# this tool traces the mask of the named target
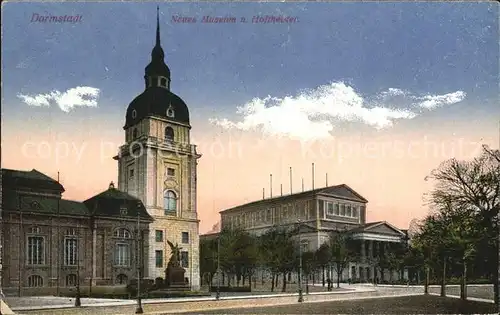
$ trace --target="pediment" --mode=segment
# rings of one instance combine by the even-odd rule
[[[405,234],[404,232],[397,228],[386,222],[383,222],[367,227],[363,230],[363,232],[380,234],[389,235],[400,236],[404,236]]]
[[[344,198],[357,201],[363,202],[367,202],[367,200],[358,193],[348,186],[344,184],[342,185],[335,186],[323,188],[319,193],[324,194],[332,196]]]

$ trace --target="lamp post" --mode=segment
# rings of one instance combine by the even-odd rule
[[[76,257],[77,261],[77,269],[76,290],[76,294],[74,306],[77,307],[81,307],[81,302],[80,281],[80,244],[81,236],[80,225],[78,221],[78,225],[77,230],[78,232],[77,237],[78,235],[77,242],[77,253]]]
[[[137,254],[136,258],[137,270],[137,304],[135,312],[135,314],[143,314],[144,312],[142,307],[141,294],[140,288],[141,280],[141,267],[140,260],[141,262],[140,253],[140,216],[141,204],[139,201],[137,204],[137,236],[136,240]]]
[[[221,279],[220,266],[220,233],[221,233],[220,231],[217,240],[217,287],[216,296],[216,300],[219,300],[220,298],[220,283]]]
[[[302,254],[301,237],[300,228],[301,224],[301,220],[300,219],[296,222],[298,222],[299,232],[298,230],[299,238],[299,264],[298,281],[299,289],[298,287],[299,295],[298,302],[303,302],[302,285]]]

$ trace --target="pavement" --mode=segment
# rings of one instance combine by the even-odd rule
[[[298,293],[274,294],[260,294],[254,295],[242,295],[222,296],[218,302],[213,296],[205,297],[158,299],[146,299],[142,301],[145,314],[173,314],[237,308],[266,307],[297,304]],[[24,297],[18,298],[10,297],[5,300],[16,314],[41,314],[61,315],[72,314],[133,314],[136,307],[136,300],[129,300],[89,299],[81,298],[82,307],[77,310],[73,307],[75,299],[59,297]],[[328,292],[312,292],[304,296],[304,303],[316,303],[338,301],[374,299],[402,296],[421,296],[424,292],[423,286],[386,285],[356,284],[350,285],[342,284],[341,289]],[[469,286],[469,293],[477,291],[477,297],[493,289],[492,285]],[[431,286],[430,290],[431,294],[437,294],[440,286]],[[457,290],[454,285],[446,290],[451,294]],[[482,299],[472,297],[471,299]]]

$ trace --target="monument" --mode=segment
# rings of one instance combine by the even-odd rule
[[[171,249],[172,254],[165,271],[165,287],[168,289],[189,290],[189,284],[186,280],[185,276],[185,269],[181,266],[180,261],[180,249],[178,245],[168,241],[167,242]]]

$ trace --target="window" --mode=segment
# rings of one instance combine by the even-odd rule
[[[133,139],[136,139],[138,136],[138,130],[134,128],[133,133]]]
[[[177,198],[176,193],[170,190],[167,190],[164,195],[164,208],[166,213],[169,212],[175,212],[177,209]]]
[[[346,208],[345,210],[346,206],[347,205],[343,204],[340,206],[340,216],[345,216]]]
[[[351,212],[352,214],[351,209],[351,205],[347,205],[346,208],[346,215],[347,217],[351,217]]]
[[[66,286],[76,286],[77,282],[77,275],[75,274],[70,274],[66,276]]]
[[[187,244],[189,243],[189,233],[187,232],[182,232],[182,243]]]
[[[308,252],[309,250],[309,242],[307,241],[301,241],[301,249],[302,253]]]
[[[73,266],[77,265],[77,250],[78,252],[77,245],[77,239],[75,238],[66,238],[64,241],[64,264],[67,266]]]
[[[155,233],[155,241],[158,242],[163,242],[163,231],[161,230],[156,230]]]
[[[174,141],[174,131],[172,127],[166,127],[165,130],[165,140],[168,141]]]
[[[130,249],[128,244],[118,243],[115,247],[115,265],[117,266],[124,267],[128,267],[130,264]]]
[[[167,115],[168,117],[173,118],[174,116],[174,111],[172,107],[170,106],[167,110]]]
[[[127,207],[121,207],[120,210],[120,214],[123,216],[127,215]]]
[[[182,251],[181,254],[181,267],[186,268],[190,267],[189,266],[189,255],[187,251]]]
[[[128,239],[132,238],[131,235],[131,234],[127,229],[123,228],[119,229],[117,229],[114,234],[115,237],[119,238],[123,238]]]
[[[130,169],[129,172],[129,176],[130,178],[134,177],[134,169]]]
[[[173,168],[167,168],[167,176],[175,176],[175,169]]]
[[[27,256],[28,260],[27,261],[28,265],[40,265],[44,264],[44,238],[40,236],[30,236],[29,238],[28,236],[27,252]]]
[[[335,204],[334,212],[335,213],[333,214],[338,216],[340,213],[340,209],[339,211],[340,206],[339,204]]]
[[[37,275],[32,275],[28,277],[28,287],[42,287],[43,285],[43,279],[41,276]]]
[[[161,86],[166,87],[167,87],[167,82],[166,78],[161,78]]]
[[[132,117],[134,120],[137,116],[137,113],[135,109],[133,110],[132,111]]]
[[[352,209],[352,217],[358,217],[358,207],[356,206],[355,205]]]
[[[124,285],[122,284],[127,284],[128,280],[128,277],[127,276],[123,274],[119,274],[116,279],[116,283],[119,284]]]
[[[155,253],[156,268],[162,268],[163,266],[163,251],[161,250],[156,250]]]
[[[332,202],[328,202],[326,203],[327,205],[327,214],[330,215],[334,215],[334,206]]]

